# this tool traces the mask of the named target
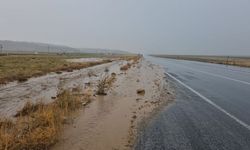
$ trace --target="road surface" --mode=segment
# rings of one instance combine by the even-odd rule
[[[166,107],[161,111],[144,127],[140,130],[135,147],[136,150],[169,150],[250,150],[250,69],[231,66],[190,61],[148,57],[148,59],[154,63],[162,65],[166,70],[166,72],[169,77],[171,86],[175,89],[175,94],[176,98],[174,102]]]

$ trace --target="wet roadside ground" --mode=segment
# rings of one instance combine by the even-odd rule
[[[149,150],[154,149],[166,150],[170,149],[183,150],[250,150],[250,132],[249,128],[250,120],[250,84],[250,78],[249,69],[221,65],[187,61],[156,58],[148,58],[152,61],[165,67],[166,71],[172,78],[170,76],[170,83],[175,92],[176,99],[172,104],[167,106],[163,109],[149,122],[140,130],[135,148],[137,150]],[[210,99],[211,103],[205,101]]]

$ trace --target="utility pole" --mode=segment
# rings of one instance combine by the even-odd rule
[[[229,65],[229,56],[227,56],[227,63],[225,64]]]
[[[3,52],[3,46],[4,45],[0,44],[1,55]]]
[[[50,46],[48,44],[48,55],[50,51]]]

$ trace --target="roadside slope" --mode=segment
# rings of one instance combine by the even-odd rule
[[[168,88],[163,71],[163,69],[144,60],[142,60],[137,64],[133,65],[130,70],[116,72],[117,76],[117,80],[114,84],[112,89],[108,92],[107,96],[97,96],[95,100],[79,113],[72,125],[67,126],[60,142],[51,149],[55,150],[68,149],[76,150],[81,149],[91,150],[108,149],[106,150],[115,149],[131,149],[134,142],[138,126],[142,120],[148,117],[158,108],[165,103],[169,102],[171,99],[171,95]],[[137,94],[137,89],[145,90],[145,93]]]
[[[151,61],[164,66],[169,76],[170,85],[174,88],[176,97],[175,101],[170,106],[165,108],[146,125],[140,132],[135,149],[140,150],[165,149],[205,150],[223,149],[228,150],[234,150],[238,149],[243,150],[250,150],[250,134],[249,129],[250,121],[249,117],[250,113],[249,109],[250,105],[249,101],[250,93],[249,85],[238,81],[241,80],[250,81],[249,72],[245,72],[249,68],[244,68],[244,72],[239,68],[229,69],[232,67],[223,67],[223,65],[205,63],[181,60],[167,59],[151,57]],[[240,79],[238,80],[230,80],[232,79]]]

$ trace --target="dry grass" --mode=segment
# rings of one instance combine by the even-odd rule
[[[60,56],[53,56],[31,55],[13,55],[11,56],[1,56],[0,61],[0,84],[4,84],[12,81],[16,81],[16,80],[21,82],[25,81],[29,78],[44,75],[50,72],[54,72],[61,73],[61,71],[66,71],[70,72],[77,69],[80,69],[97,65],[104,63],[111,62],[107,60],[100,62],[96,62],[76,63],[65,61],[66,57]]]
[[[5,84],[12,81],[16,81],[23,82],[28,80],[29,78],[34,77],[41,76],[51,72],[55,72],[59,74],[63,71],[71,72],[74,70],[80,69],[93,66],[95,65],[99,65],[99,64],[111,62],[110,60],[105,60],[101,62],[89,62],[81,63],[71,62],[65,61],[69,57],[64,56],[50,55],[12,55],[8,56],[1,56],[0,61],[0,84]],[[133,60],[134,62],[138,61],[139,58],[140,60],[140,56],[134,55],[129,56],[127,55],[121,56],[117,55],[119,56],[111,56],[113,57],[117,57],[122,60],[126,60],[128,61]]]
[[[79,93],[79,89],[75,89],[72,91],[64,91],[58,95],[53,103],[47,104],[41,103],[33,104],[29,102],[16,114],[14,119],[0,119],[0,150],[42,150],[47,149],[58,141],[63,125],[70,118],[71,114],[89,101],[91,94],[88,93],[83,95]],[[32,76],[36,76],[55,71],[55,72],[66,71],[73,69],[78,69],[98,64],[100,63],[87,63],[83,64],[66,62],[64,58],[58,57],[30,56],[2,56],[0,60],[0,83],[5,83],[10,81],[19,80],[23,81]],[[99,81],[97,94],[106,94],[106,90],[110,88],[115,79],[116,74],[112,72],[111,76],[106,75]]]
[[[25,149],[34,150],[41,150],[48,149],[52,145],[56,143],[60,134],[63,124],[67,118],[69,118],[70,114],[81,107],[84,100],[83,97],[68,91],[65,91],[58,95],[57,99],[53,103],[45,105],[41,103],[35,104],[27,103],[23,109],[16,115],[15,121],[11,120],[5,119],[0,120],[0,150],[18,150],[22,149],[27,150]]]
[[[28,101],[24,106],[22,109],[23,110],[18,111],[15,116],[15,117],[24,116],[25,116],[31,113],[35,112],[39,109],[46,106],[45,104],[41,103],[39,103],[35,105]]]
[[[124,65],[120,67],[120,70],[125,71],[127,70],[136,64],[139,63],[139,62],[142,57],[143,56],[131,56],[124,59],[124,60],[128,61],[127,64]],[[130,62],[132,63],[129,63]]]
[[[139,60],[139,59],[143,57],[140,55],[131,55],[129,56],[120,56],[121,61],[122,60],[131,61],[131,60],[135,62]]]
[[[128,70],[131,66],[131,64],[129,63],[126,64],[120,67],[120,70],[124,71]]]
[[[104,75],[99,81],[97,85],[97,94],[100,95],[107,95],[106,91],[110,88],[112,84],[115,80],[116,75],[113,73],[112,72],[111,76],[107,75]]]

